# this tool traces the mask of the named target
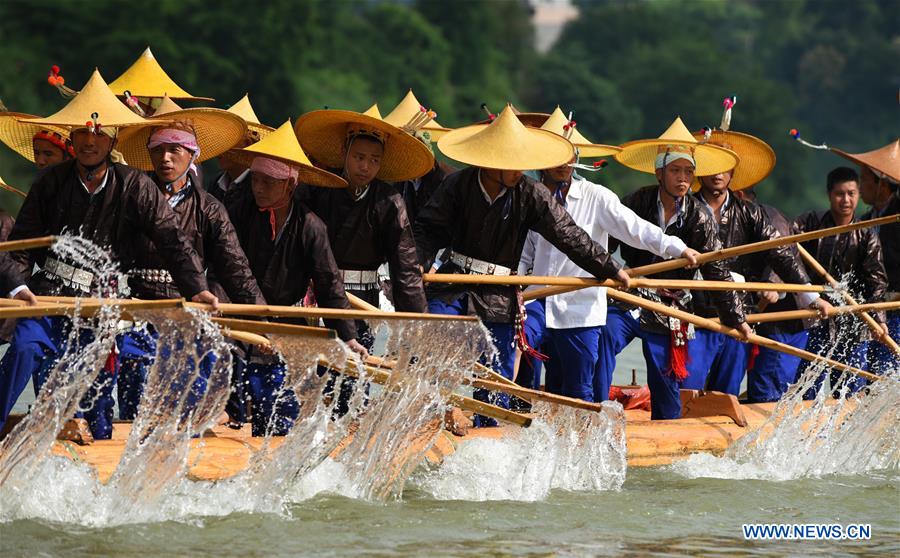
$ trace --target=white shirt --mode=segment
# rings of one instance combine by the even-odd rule
[[[606,188],[574,175],[566,200],[566,209],[577,225],[584,229],[592,239],[607,249],[609,235],[633,247],[648,251],[662,257],[677,258],[688,248],[680,238],[665,235],[659,227],[641,218],[619,200],[616,194]],[[606,323],[606,288],[593,287],[546,298],[546,326],[555,329],[601,326]],[[530,268],[533,275],[593,277],[579,267],[535,231],[530,231],[526,240],[518,272],[525,275]]]

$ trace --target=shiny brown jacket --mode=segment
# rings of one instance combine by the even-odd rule
[[[888,281],[888,290],[895,293],[900,292],[900,223],[879,226],[877,230],[882,249],[883,259]],[[894,192],[890,198],[884,210],[876,216],[871,208],[861,219],[866,220],[879,216],[894,215],[900,213],[900,193]],[[894,313],[900,314],[900,311]]]

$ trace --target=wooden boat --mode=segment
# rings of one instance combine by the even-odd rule
[[[651,421],[649,412],[641,410],[625,410],[626,422],[627,463],[629,467],[651,467],[667,465],[699,452],[720,455],[736,440],[759,427],[773,412],[775,403],[740,405],[748,424],[744,427],[738,426],[732,418],[725,416],[714,416],[663,421]],[[251,437],[248,424],[243,429],[237,430],[222,426],[209,431],[203,438],[192,441],[189,476],[196,480],[220,480],[236,475],[248,465],[253,454],[261,448],[264,439]],[[96,470],[101,481],[105,482],[113,473],[123,453],[131,425],[123,422],[115,424],[113,439],[81,446],[69,441],[56,441],[53,454],[91,465]],[[496,428],[470,429],[468,434],[459,437],[445,430],[440,433],[435,444],[424,455],[431,464],[439,464],[461,446],[475,439],[486,438],[498,439],[514,434],[519,426],[503,426]],[[282,441],[276,437],[271,442],[276,448]]]

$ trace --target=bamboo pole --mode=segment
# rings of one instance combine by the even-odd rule
[[[0,188],[7,191],[11,192],[23,198],[27,197],[26,193],[8,184],[0,177]]]
[[[277,334],[300,335],[300,336],[321,338],[326,339],[335,339],[336,335],[335,331],[331,329],[274,322],[267,322],[248,320],[215,317],[211,320],[221,326],[250,333],[264,334],[268,333]]]
[[[423,277],[426,282],[439,283],[489,285],[549,285],[563,287],[595,287],[624,288],[625,284],[616,280],[599,280],[594,278],[578,277],[530,276],[508,276],[461,274],[425,274]],[[778,284],[766,282],[746,282],[667,279],[645,279],[639,278],[630,280],[628,288],[665,289],[683,289],[721,291],[750,291],[809,292],[821,293],[834,291],[831,287],[819,285],[785,284]]]
[[[339,319],[380,319],[413,320],[448,321],[473,321],[477,318],[465,316],[452,316],[420,313],[402,312],[393,312],[389,313],[358,310],[288,306],[222,303],[217,306],[220,314],[268,317],[285,317]],[[207,311],[214,311],[211,305],[200,303],[186,302],[185,306],[189,308],[195,308]]]
[[[743,342],[749,342],[798,357],[811,362],[821,361],[834,368],[851,373],[874,382],[881,377],[856,368],[767,338],[753,333],[746,339],[736,330],[713,320],[705,318],[633,295],[629,293],[613,290],[609,290],[607,296],[661,314],[679,319],[697,326],[728,335]]]
[[[885,334],[880,325],[867,312],[863,312],[859,315],[869,328],[878,338],[877,340],[891,349],[895,354],[900,355],[900,346],[890,336]],[[839,289],[839,283],[828,272],[802,245],[798,244],[797,247],[803,260],[821,276],[835,289]],[[844,290],[840,290],[841,295],[849,305],[856,306],[859,304],[851,294]]]
[[[41,304],[33,306],[16,306],[0,307],[0,319],[17,318],[28,318],[46,316],[66,316],[78,311],[81,316],[91,316],[104,307],[116,306],[128,311],[149,310],[175,308],[180,308],[183,303],[182,299],[146,300],[116,299],[110,299],[109,301],[101,302],[95,300],[76,304],[72,303],[66,304]]]
[[[845,225],[776,238],[764,241],[707,252],[698,256],[697,261],[702,264],[771,249],[791,244],[839,234],[855,230],[888,224],[900,221],[900,214],[896,214]],[[691,263],[685,258],[678,258],[625,270],[632,277],[639,277],[687,267]],[[526,301],[561,294],[579,289],[584,287],[560,286],[537,289],[523,294]]]
[[[57,236],[43,236],[45,237],[40,237],[18,240],[0,242],[0,252],[24,250],[47,247],[53,244],[57,240]]]
[[[790,310],[792,311],[766,312],[751,314],[745,316],[747,323],[766,323],[793,320],[810,319],[817,319],[821,317],[817,310]],[[827,316],[831,316],[841,314],[856,313],[872,311],[888,311],[900,309],[900,301],[894,302],[887,302],[864,304],[853,306],[836,306],[827,311]],[[719,322],[719,318],[709,318],[714,321]]]

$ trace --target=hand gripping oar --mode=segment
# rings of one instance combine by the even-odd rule
[[[896,214],[845,225],[807,232],[709,252],[702,254],[697,257],[698,264],[702,264],[763,251],[782,246],[839,234],[855,230],[888,224],[900,221],[900,214]],[[626,270],[631,277],[638,277],[683,268],[691,264],[688,259],[678,258]],[[588,284],[580,286],[548,287],[523,293],[526,301],[564,293],[595,285]]]
[[[852,306],[857,306],[858,302],[846,290],[840,289],[840,285],[816,259],[802,245],[798,244],[797,247],[802,258],[811,267],[831,285],[834,289],[839,290],[842,296],[847,303]],[[888,335],[881,335],[884,333],[879,324],[867,312],[861,312],[860,316],[872,332],[879,336],[879,341],[888,346],[895,354],[900,355],[900,346]]]
[[[746,339],[736,330],[713,320],[705,318],[627,293],[610,289],[607,293],[609,297],[649,310],[690,323],[700,327],[728,335],[741,341],[752,343],[801,358],[811,362],[821,361],[836,369],[851,373],[871,381],[879,380],[881,377],[856,368],[767,338],[753,333]]]

